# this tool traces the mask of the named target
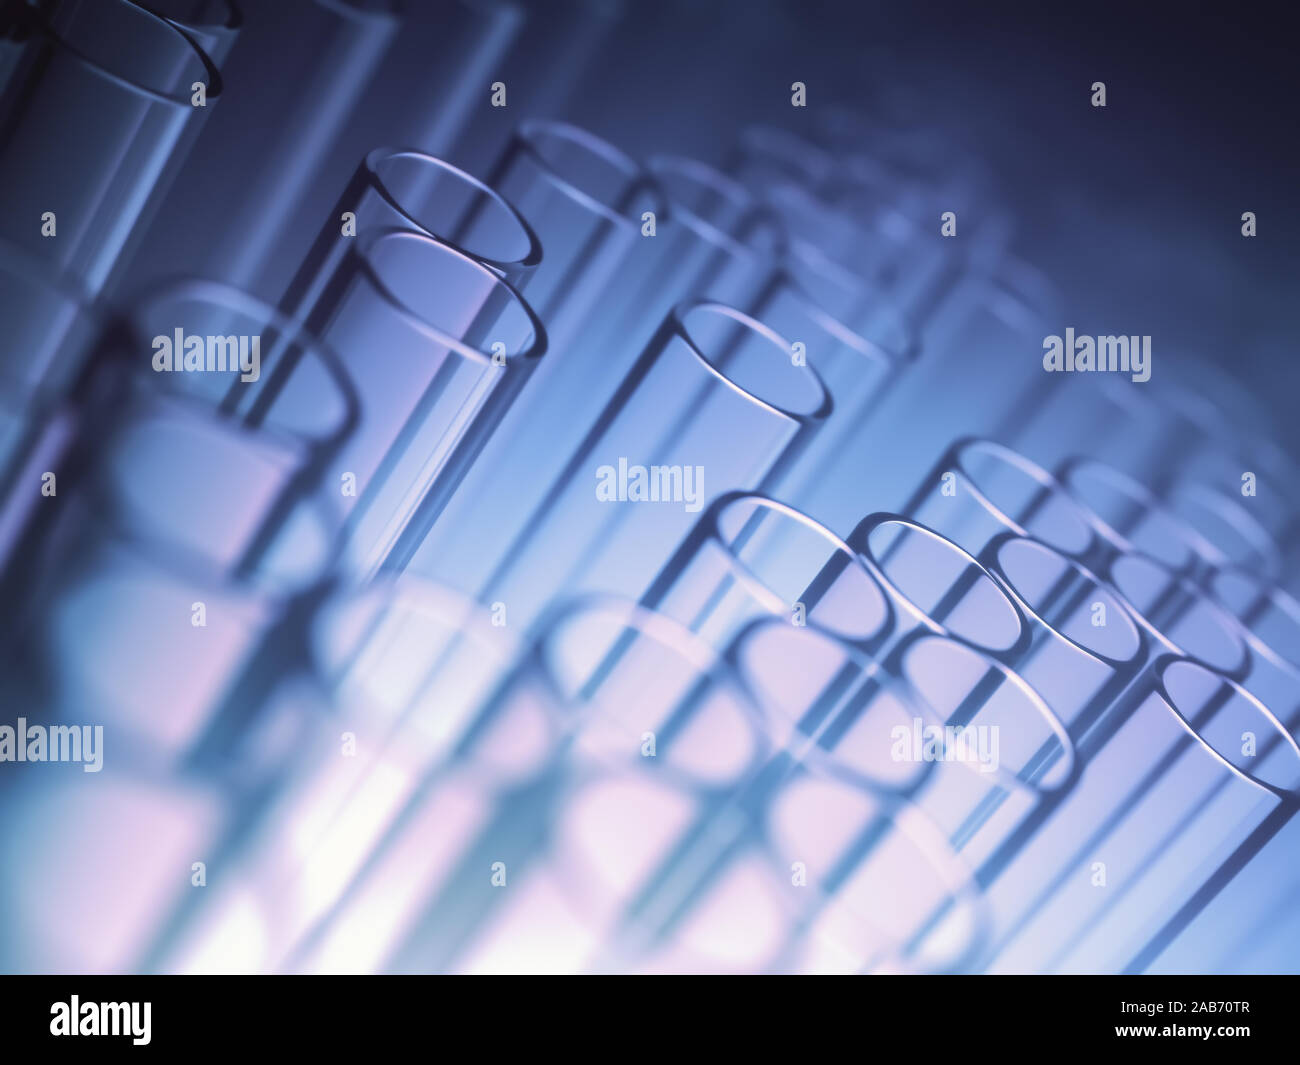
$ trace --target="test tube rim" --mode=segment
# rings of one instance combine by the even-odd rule
[[[193,110],[190,88],[171,93],[162,91],[109,68],[69,42],[38,13],[33,13],[34,27],[51,45],[67,52],[79,64],[101,78],[134,94],[184,110]],[[206,77],[205,93],[209,103],[214,102],[222,95],[224,84],[219,70],[207,52],[178,24],[131,0],[117,0],[148,18],[156,21],[165,31],[178,37],[203,69]]]
[[[626,175],[630,188],[641,184],[658,199],[657,218],[666,219],[671,217],[663,191],[653,176],[631,156],[608,141],[575,124],[553,119],[529,118],[517,125],[512,142],[537,165],[548,181],[566,196],[605,221],[628,230],[639,231],[640,218],[634,219],[618,212],[575,184],[559,172],[538,146],[538,136],[545,134],[579,146]]]
[[[820,375],[810,364],[792,368],[805,372],[822,396],[818,405],[810,411],[803,413],[790,410],[753,392],[735,381],[715,365],[700,343],[692,335],[685,321],[689,315],[701,310],[721,314],[770,343],[787,359],[791,345],[774,330],[742,311],[727,304],[707,299],[703,300],[688,300],[678,304],[669,312],[668,324],[673,332],[684,344],[706,371],[728,388],[764,409],[803,427],[821,423],[829,417],[833,409],[832,397]]]
[[[362,163],[370,184],[381,198],[416,230],[427,235],[500,272],[511,267],[531,268],[542,262],[544,253],[540,241],[531,225],[507,199],[489,185],[463,169],[442,158],[415,148],[394,146],[376,148],[367,153]],[[487,197],[502,208],[521,229],[527,249],[523,256],[508,260],[478,253],[434,231],[407,210],[390,190],[377,170],[378,164],[383,161],[407,157],[434,164],[437,169],[445,171]]]
[[[428,233],[394,227],[387,227],[374,230],[352,242],[348,254],[356,259],[362,273],[380,295],[406,323],[427,338],[468,360],[492,366],[493,353],[468,345],[425,318],[394,293],[374,265],[373,254],[376,246],[389,241],[414,241],[434,248],[457,259],[465,268],[482,273],[490,284],[504,289],[512,303],[521,308],[532,332],[532,342],[526,349],[506,354],[507,364],[534,365],[546,352],[548,343],[545,329],[540,318],[529,303],[516,287],[485,263]]]

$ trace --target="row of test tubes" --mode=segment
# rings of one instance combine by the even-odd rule
[[[1268,441],[1258,406],[1203,366],[1177,382],[1051,381],[1035,361],[1062,301],[1049,282],[1007,250],[1011,215],[975,160],[933,159],[922,143],[845,108],[820,112],[800,134],[764,124],[740,129],[718,165],[673,154],[637,159],[590,131],[554,118],[519,122],[478,177],[446,158],[472,123],[474,99],[452,88],[383,122],[401,148],[362,141],[374,99],[430,76],[383,5],[302,4],[287,89],[267,88],[282,140],[249,144],[251,173],[231,212],[181,210],[243,125],[221,121],[239,85],[241,20],[226,3],[19,5],[0,29],[0,323],[0,558],[5,704],[48,726],[104,725],[103,767],[4,765],[0,888],[8,913],[0,957],[12,972],[1133,972],[1223,965],[1254,950],[1260,921],[1293,896],[1300,725],[1300,518],[1284,492],[1293,461]],[[524,16],[510,4],[453,4],[466,79],[507,52]],[[128,284],[168,254],[178,225],[188,226],[211,279]],[[188,338],[220,340],[224,368],[158,369],[161,337],[181,366]],[[957,243],[939,234],[942,209],[982,219]],[[627,491],[634,466],[662,497]]]

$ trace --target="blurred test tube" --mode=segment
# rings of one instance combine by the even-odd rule
[[[276,297],[307,251],[320,215],[311,213],[309,194],[331,160],[330,152],[361,91],[377,73],[400,25],[389,0],[287,0],[271,5],[256,5],[225,68],[226,104],[213,115],[141,243],[131,267],[130,282],[139,286],[166,274],[197,273]],[[286,36],[294,41],[292,49],[282,46]]]
[[[438,158],[414,150],[380,148],[366,154],[326,221],[325,225],[281,302],[289,313],[309,315],[344,258],[349,241],[385,229],[409,229],[426,234],[489,266],[518,288],[541,260],[542,248],[527,222],[495,191],[467,173]]]
[[[760,323],[725,305],[707,302],[679,306],[670,314],[571,459],[479,595],[506,603],[515,623],[530,627],[555,595],[600,590],[637,597],[645,591],[704,506],[718,493],[758,486],[792,459],[832,409],[830,398],[812,367],[791,365],[788,342]]]
[[[1053,832],[1042,834],[1007,871],[1006,885],[1021,894],[1046,881],[1028,919],[1019,924],[998,955],[991,971],[1140,972],[1186,923],[1293,815],[1300,797],[1300,749],[1268,709],[1237,684],[1203,665],[1170,655],[1157,662],[1146,683],[1128,694],[1124,727],[1087,768],[1079,785],[1057,812]]]
[[[893,631],[894,611],[870,572],[861,564],[852,548],[810,516],[762,494],[735,492],[722,495],[709,505],[642,598],[643,605],[675,619],[719,649],[727,648],[740,629],[761,617],[784,617],[793,625],[814,623],[869,653],[878,650]]]
[[[363,575],[374,575],[401,544],[413,516],[438,514],[548,348],[545,330],[527,302],[496,271],[445,243],[412,230],[375,229],[347,242],[327,279],[312,283],[319,296],[301,319],[340,354],[360,398],[362,423],[333,461],[323,490],[337,500],[346,518],[346,562]],[[273,408],[304,415],[317,405],[317,383],[287,360],[275,367],[268,388],[274,397]]]
[[[612,276],[589,280],[605,285],[599,305],[561,345],[562,355],[542,366],[444,515],[416,548],[418,570],[468,588],[483,580],[521,530],[523,520],[538,506],[661,322],[676,303],[686,299],[709,299],[741,307],[769,282],[775,268],[773,254],[784,240],[775,224],[737,184],[707,166],[676,157],[651,160],[648,171],[665,198],[666,209],[657,208],[653,236],[638,236]]]
[[[18,3],[25,46],[0,89],[0,192],[7,206],[2,235],[49,263],[55,272],[72,275],[93,293],[103,290],[116,270],[135,226],[142,224],[151,198],[165,188],[189,145],[187,131],[202,121],[222,95],[222,80],[211,57],[178,26],[128,0],[103,0],[97,3],[60,4],[48,19]],[[197,83],[207,95],[204,108],[191,103]]]

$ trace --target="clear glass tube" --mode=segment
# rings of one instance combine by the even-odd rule
[[[575,818],[584,819],[589,785],[607,779],[611,765],[630,769],[641,757],[646,729],[658,733],[652,766],[666,790],[688,782],[717,789],[755,764],[766,748],[751,697],[709,649],[673,623],[627,602],[603,598],[579,601],[556,612],[504,681],[482,703],[475,719],[494,726],[476,728],[461,747],[460,763],[471,770],[530,736],[545,736],[547,721],[556,727],[564,757],[554,762],[527,761],[505,790],[475,784],[486,774],[430,775],[386,838],[383,849],[343,899],[334,921],[306,943],[292,964],[313,972],[358,966],[403,972],[486,968],[510,972],[529,961],[534,939],[501,941],[499,929],[531,920],[530,910],[564,872]],[[605,932],[610,913],[557,906],[533,934],[566,941],[547,966],[581,968]],[[428,825],[456,824],[437,853],[429,854]],[[493,874],[496,861],[513,890],[483,891]],[[411,862],[423,853],[424,875],[411,877]],[[608,651],[617,645],[627,651],[611,669]],[[354,932],[359,926],[377,930],[361,945]],[[616,864],[623,856],[616,848],[609,857]],[[479,795],[485,805],[466,804]],[[642,810],[654,821],[654,807]],[[543,731],[529,721],[540,717]]]
[[[1282,552],[1274,537],[1247,505],[1248,500],[1239,494],[1234,497],[1211,485],[1200,482],[1189,476],[1180,476],[1157,486],[1157,492],[1170,510],[1190,526],[1220,553],[1224,564],[1247,569],[1275,581],[1283,576]]]
[[[415,150],[378,148],[366,155],[349,182],[281,302],[289,313],[308,315],[344,259],[349,242],[379,230],[408,229],[426,234],[491,268],[518,288],[541,260],[542,248],[528,223],[498,193],[469,174],[440,159]],[[352,216],[349,234],[345,236],[343,219],[349,212]]]
[[[969,864],[958,852],[980,833],[972,824],[966,838],[953,830],[962,807],[987,789],[977,766],[949,764],[961,754],[953,743],[940,739],[934,758],[912,749],[912,736],[943,734],[949,695],[930,668],[891,673],[875,658],[816,626],[797,627],[775,619],[759,620],[743,631],[727,655],[776,717],[794,731],[784,744],[793,755],[777,761],[736,804],[751,813],[774,853],[786,893],[795,885],[796,916],[774,968],[784,972],[945,971],[964,968],[975,957],[988,930]],[[938,637],[934,646],[911,645],[918,661],[949,647],[954,654],[976,654]],[[998,788],[1027,791],[999,766]],[[986,710],[994,719],[1019,705],[1014,697]],[[1021,735],[1034,731],[1022,720]],[[924,830],[912,836],[909,824]]]
[[[878,649],[893,631],[894,617],[889,603],[869,571],[862,566],[852,549],[824,526],[802,512],[764,495],[737,492],[720,495],[704,512],[641,600],[644,606],[672,617],[719,649],[727,647],[742,627],[761,617],[784,617],[794,625],[814,623],[869,653]]]
[[[989,440],[966,438],[956,441],[921,480],[899,512],[930,527],[978,557],[994,536],[1005,531],[1034,538],[1079,561],[1093,557],[1098,537],[1082,508],[1074,501],[1053,475],[1016,451]]]
[[[128,281],[137,286],[174,274],[209,276],[277,299],[305,256],[322,218],[311,191],[322,181],[331,194],[346,173],[330,170],[331,152],[362,91],[376,75],[401,25],[391,0],[298,0],[262,7],[257,20],[245,26],[224,70],[227,83],[258,87],[216,109],[134,257]],[[294,41],[292,49],[283,47],[286,37]]]
[[[511,546],[481,589],[481,597],[505,602],[513,616],[529,627],[554,595],[599,590],[637,597],[644,593],[705,505],[718,493],[756,487],[780,472],[829,414],[832,401],[811,367],[791,365],[788,342],[759,322],[725,305],[709,302],[680,306],[670,314],[525,526],[523,537]]]
[[[179,26],[219,66],[237,40],[243,24],[243,14],[234,0],[130,0],[134,4]],[[39,9],[52,24],[58,26],[61,19],[75,19],[79,13],[78,9],[87,6],[84,0],[30,0],[31,5]]]
[[[90,788],[38,775],[12,790],[34,823],[118,845],[77,847],[77,883],[117,884],[129,870],[130,892],[105,887],[86,919],[116,930],[108,936],[89,933],[33,955],[34,964],[109,971],[131,969],[142,943],[165,926],[176,870],[210,854],[249,795],[264,798],[319,724],[320,701],[299,685],[300,630],[321,573],[331,564],[332,517],[305,505],[319,461],[349,429],[356,409],[335,358],[299,326],[245,294],[209,283],[189,282],[151,294],[102,340],[73,397],[80,408],[56,463],[57,487],[26,530],[23,569],[10,568],[5,594],[10,666],[5,672],[6,695],[21,700],[42,723],[100,726],[102,766]],[[222,410],[232,371],[154,372],[152,336],[174,337],[176,329],[184,336],[222,335],[257,334],[268,362],[293,349],[336,385],[332,403],[324,389],[314,421],[294,423]],[[25,896],[20,884],[14,903],[36,935],[63,920],[49,895]]]
[[[215,560],[186,553],[186,546],[130,528],[131,518],[111,512],[117,498],[102,498],[121,486],[96,485],[66,503],[41,555],[30,561],[40,569],[29,584],[40,606],[23,610],[24,630],[16,639],[28,695],[49,721],[74,723],[89,713],[104,727],[112,758],[135,771],[187,773],[202,764],[210,775],[233,774],[251,780],[291,750],[276,742],[259,748],[262,704],[251,699],[241,680],[260,661],[285,651],[284,627],[293,624],[296,600],[326,563],[327,529],[305,512],[281,537],[284,553],[295,552],[296,573],[274,565],[252,573],[233,575]],[[170,499],[185,497],[175,486],[154,482]],[[151,425],[136,432],[137,443],[149,442]],[[179,436],[174,427],[160,442],[176,445]],[[216,441],[200,432],[205,446]]]
[[[915,363],[918,351],[913,328],[880,290],[863,283],[805,245],[795,244],[775,282],[746,306],[746,311],[792,341],[792,357],[805,357],[825,381],[835,406],[826,425],[800,457],[771,487],[783,498],[817,515],[831,528],[847,528],[860,515],[860,499],[873,489],[863,472],[872,454],[867,441],[876,428],[875,414]]]
[[[82,484],[113,486],[100,492],[102,505],[129,525],[128,532],[175,544],[182,557],[207,559],[219,571],[235,575],[267,568],[293,570],[294,558],[274,553],[300,504],[318,492],[324,469],[358,423],[358,400],[335,354],[309,331],[249,295],[215,282],[191,281],[160,288],[136,303],[117,326],[103,335],[68,400],[73,416],[54,465],[57,495],[44,502],[78,497]],[[315,406],[294,413],[271,410],[270,371],[282,362],[295,364],[317,384]],[[61,520],[61,504],[35,508],[14,549],[39,557],[48,538],[47,525]],[[34,601],[21,589],[32,573],[11,570],[4,575],[16,625]],[[300,544],[302,566],[311,567],[327,552],[324,544]]]
[[[324,480],[324,491],[337,501],[346,519],[345,552],[348,563],[364,576],[399,564],[439,513],[547,349],[547,335],[528,303],[493,270],[436,239],[408,230],[375,230],[348,245],[312,309],[302,315],[309,328],[340,353],[360,398],[362,423],[335,458]],[[270,408],[285,416],[310,412],[317,405],[317,383],[288,361],[273,369],[267,388],[273,397]]]
[[[27,43],[0,89],[0,195],[6,206],[2,235],[48,263],[54,272],[72,275],[93,293],[103,290],[120,261],[127,241],[153,196],[167,181],[188,143],[185,132],[208,112],[191,104],[192,83],[205,85],[210,108],[220,99],[222,83],[212,59],[175,25],[126,0],[105,0],[101,3],[63,6],[47,20],[21,4],[17,10],[27,12]]]
[[[741,307],[770,282],[776,267],[773,254],[784,241],[774,222],[741,187],[712,169],[687,159],[658,159],[648,167],[667,199],[668,210],[657,219],[655,236],[637,238],[583,329],[562,345],[562,355],[543,364],[439,522],[420,545],[413,565],[424,574],[466,587],[483,578],[522,531],[525,519],[536,509],[667,314],[683,299],[708,299]]]
[[[887,661],[923,633],[943,635],[971,645],[1015,670],[1043,698],[1074,741],[1086,734],[1098,717],[1135,678],[1150,654],[1148,637],[1121,597],[1090,571],[1042,543],[1007,533],[994,538],[978,559],[924,526],[894,515],[882,514],[867,517],[847,540],[891,599],[900,621]]]
[[[485,92],[504,70],[505,56],[529,21],[523,8],[512,0],[431,0],[423,4],[401,6],[401,27],[374,78],[362,90],[331,151],[324,180],[342,185],[347,174],[339,169],[380,145],[408,146],[438,156],[448,155],[466,166],[466,155],[455,146],[475,117],[480,116]],[[329,188],[324,197],[314,197],[307,205],[320,217],[327,209],[334,190]],[[511,69],[509,116],[519,107],[520,87]]]
[[[319,689],[320,721],[275,794],[243,820],[218,854],[226,872],[207,898],[187,902],[175,933],[158,940],[143,969],[184,972],[283,972],[293,954],[350,927],[345,897],[352,883],[364,883],[387,859],[400,862],[403,890],[416,894],[442,852],[424,836],[418,852],[403,846],[386,856],[422,803],[445,799],[440,836],[450,842],[474,824],[475,802],[486,802],[538,770],[559,738],[559,718],[548,703],[529,703],[523,693],[498,722],[492,716],[493,698],[514,669],[520,651],[508,628],[496,625],[486,609],[445,588],[404,575],[394,581],[380,580],[360,589],[343,587],[324,600],[309,624],[305,665]],[[382,911],[367,910],[372,935],[340,944],[352,969],[387,942],[383,935],[400,916],[391,893]]]
[[[1092,763],[1075,791],[1056,813],[1056,830],[1022,853],[1006,878],[1023,897],[1035,897],[1030,918],[1020,923],[997,957],[992,972],[1140,972],[1243,864],[1290,819],[1300,798],[1300,748],[1267,708],[1238,684],[1197,663],[1169,655],[1158,660],[1146,683],[1132,692],[1123,730]],[[1031,884],[1045,889],[1033,896]]]
[[[75,415],[66,402],[105,326],[102,314],[76,286],[61,283],[22,250],[0,243],[0,317],[6,324],[0,343],[0,486],[0,571],[4,568],[14,544],[40,504],[44,474],[52,472],[69,439]]]
[[[1041,352],[1042,338],[1056,328],[1058,297],[1048,282],[1013,259],[1003,257],[992,271],[970,267],[933,308],[909,309],[919,328],[922,356],[877,419],[867,444],[878,450],[892,447],[893,440],[922,438],[941,443],[972,435],[989,435],[999,440],[1013,438],[1027,410],[1040,401],[1041,388],[1052,385],[1053,375],[1043,373],[1036,361],[1026,364],[1019,352]],[[898,510],[905,494],[924,472],[925,453],[921,449],[892,449],[889,472],[880,474],[879,505]]]
[[[644,167],[607,142],[575,126],[557,122],[530,120],[521,123],[485,181],[516,207],[537,233],[544,251],[544,262],[530,279],[529,296],[558,350],[566,347],[599,305],[611,281],[617,278],[641,237],[642,216],[647,210],[659,217],[668,212],[661,191]]]
[[[1170,511],[1151,490],[1121,470],[1092,458],[1076,457],[1067,460],[1055,471],[1058,481],[1084,509],[1101,540],[1100,548],[1109,554],[1136,553],[1147,555],[1178,573],[1197,580],[1226,561],[1226,557],[1186,522]]]

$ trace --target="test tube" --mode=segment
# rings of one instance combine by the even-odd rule
[[[758,486],[766,479],[778,476],[829,414],[832,402],[814,369],[790,363],[788,342],[763,324],[723,304],[708,302],[680,305],[668,317],[590,431],[481,592],[482,598],[504,602],[524,627],[531,626],[554,595],[599,590],[636,597],[644,593],[705,505],[718,493]]]
[[[222,81],[211,58],[178,26],[127,0],[105,0],[101,3],[62,6],[48,18],[21,4],[15,10],[23,21],[27,44],[0,90],[0,194],[6,204],[4,236],[98,294],[108,284],[134,227],[186,147],[185,132],[208,112],[191,104],[194,83],[204,85],[209,108],[221,97]]]
[[[1140,972],[1243,864],[1290,819],[1300,798],[1300,750],[1271,712],[1237,683],[1200,664],[1175,656],[1159,658],[1148,682],[1129,694],[1123,729],[1090,764],[1077,788],[1057,813],[1055,832],[1040,836],[1040,846],[1027,849],[1008,872],[1010,882],[1033,883],[1048,868],[1059,871],[1029,919],[1019,925],[992,965],[993,972]],[[1034,866],[1035,877],[1028,877],[1026,862]]]
[[[245,26],[223,72],[229,85],[256,86],[256,91],[236,95],[213,113],[132,262],[128,279],[132,287],[149,283],[161,276],[197,273],[277,298],[308,250],[321,218],[310,192],[328,169],[331,151],[362,90],[375,76],[400,27],[395,4],[386,0],[287,0],[259,7],[258,18]],[[284,39],[293,39],[294,48],[284,48]]]
[[[766,683],[754,682],[760,691],[808,688],[816,694],[811,700],[803,693],[789,708],[802,715],[801,728],[815,723],[819,744],[837,753],[837,762],[858,763],[890,759],[903,765],[923,764],[930,770],[906,798],[936,824],[954,852],[976,871],[1032,821],[1038,808],[1053,797],[1070,791],[1076,772],[1073,748],[1065,727],[1041,695],[1015,671],[969,645],[939,635],[922,633],[904,644],[887,675],[865,666],[842,648],[800,649],[798,657],[782,657],[775,643],[796,640],[773,632],[761,647],[751,649],[748,675],[769,678]],[[870,721],[878,700],[898,698],[890,691],[903,685],[912,695],[900,708],[905,721],[871,735]],[[940,899],[945,905],[919,915],[914,932],[930,934],[945,922],[949,900]],[[833,672],[822,667],[822,659],[843,663]],[[781,674],[803,670],[809,675],[796,681]],[[869,852],[871,833],[864,833],[861,848]],[[812,635],[799,638],[806,646],[815,643]]]
[[[899,735],[942,726],[942,719],[911,679],[887,674],[875,658],[814,625],[798,627],[772,617],[756,621],[741,632],[727,656],[777,722],[784,749],[746,789],[734,792],[685,841],[671,866],[656,876],[659,899],[639,901],[640,920],[668,911],[676,935],[708,934],[707,919],[722,923],[729,893],[743,899],[741,873],[754,850],[765,859],[759,884],[791,911],[788,920],[762,931],[769,942],[764,966],[771,971],[834,972],[959,969],[971,958],[984,933],[981,909],[969,870],[941,825],[929,819],[923,806],[928,794],[944,805],[936,788],[943,765],[898,751]],[[680,914],[664,905],[676,895]]]
[[[517,208],[539,236],[546,260],[530,280],[529,297],[557,347],[562,349],[584,327],[603,298],[610,280],[619,276],[641,235],[645,211],[663,219],[668,212],[661,193],[649,172],[617,148],[583,129],[561,122],[529,120],[521,124],[489,172],[486,182]]]
[[[528,223],[497,192],[469,174],[440,159],[412,149],[380,148],[367,154],[348,183],[301,268],[287,289],[282,305],[291,313],[309,314],[343,260],[349,241],[377,230],[409,229],[431,236],[491,268],[518,288],[541,260],[542,248]]]
[[[1289,701],[1300,688],[1295,679],[1300,676],[1300,653],[1300,602],[1283,589],[1247,571],[1226,566],[1214,573],[1206,583],[1208,594],[1240,623],[1250,659],[1250,670],[1240,679],[1242,684],[1268,707],[1293,734],[1300,728],[1300,707]]]
[[[403,544],[410,522],[427,523],[437,516],[547,349],[547,334],[529,304],[497,272],[444,243],[414,231],[380,229],[349,242],[313,308],[302,316],[308,327],[339,351],[360,397],[363,423],[335,458],[325,478],[326,491],[336,498],[346,519],[345,558],[361,575],[374,575]],[[292,363],[281,362],[268,386],[274,398],[270,408],[286,413],[312,410],[317,402],[314,381],[301,377]]]
[[[1074,741],[1086,734],[1094,720],[1131,684],[1149,656],[1149,640],[1127,603],[1091,571],[1042,543],[1008,533],[995,537],[977,559],[926,527],[888,513],[866,517],[847,541],[892,600],[900,621],[887,661],[924,633],[956,638],[1014,669],[1043,698]]]
[[[1043,374],[1036,362],[1026,365],[1015,353],[1029,351],[1038,352],[1059,298],[1048,282],[1013,259],[1003,258],[992,272],[970,267],[933,308],[907,311],[918,324],[920,350],[924,353],[893,394],[864,437],[864,447],[877,450],[890,448],[893,458],[887,472],[878,473],[877,505],[900,510],[908,492],[925,471],[925,453],[919,449],[897,450],[894,440],[924,438],[942,442],[972,436],[991,436],[999,440],[1013,439],[1028,410],[1041,401],[1040,391],[1051,384],[1052,375]]]
[[[387,836],[380,853],[295,960],[295,967],[331,971],[364,953],[363,967],[395,971],[459,969],[496,934],[496,929],[546,894],[552,840],[565,832],[568,797],[591,778],[593,766],[638,758],[645,728],[660,733],[654,761],[668,782],[686,778],[720,789],[759,760],[765,747],[750,698],[709,649],[672,622],[624,601],[596,596],[557,610],[506,678],[490,694],[475,717],[494,726],[477,728],[459,748],[462,770],[430,774]],[[529,736],[556,735],[567,755],[558,762],[526,762],[507,788],[486,795],[473,769]],[[600,914],[570,911],[563,922],[535,929],[558,948],[547,956],[547,968],[563,968],[593,945],[588,935]],[[430,855],[427,826],[451,821],[456,831],[438,833],[447,845]],[[512,940],[503,969],[527,959],[533,942]],[[498,861],[513,890],[502,892],[491,884]],[[409,876],[410,861],[424,853],[421,878]],[[627,648],[613,669],[607,665],[613,645]],[[358,928],[378,929],[363,942],[355,935]]]
[[[0,343],[0,485],[0,570],[5,566],[14,545],[50,488],[45,475],[54,469],[73,432],[76,416],[67,400],[105,326],[103,314],[78,287],[50,276],[41,263],[19,249],[0,242],[0,317],[7,325]]]
[[[0,941],[0,966],[5,972],[131,974],[137,943],[151,934],[176,883],[190,884],[195,862],[204,860],[209,843],[225,823],[226,813],[219,790],[209,783],[126,769],[126,750],[106,728],[101,771],[61,773],[40,773],[39,785],[6,791],[6,816],[0,826],[0,898],[13,923]],[[87,706],[73,719],[78,725],[96,716]]]
[[[1121,470],[1095,459],[1077,456],[1066,460],[1055,472],[1059,482],[1083,508],[1100,538],[1102,551],[1113,553],[1136,553],[1146,555],[1178,573],[1198,581],[1211,571],[1227,562],[1227,557],[1186,522],[1170,511],[1151,490]]]
[[[792,358],[806,358],[824,379],[835,406],[824,430],[771,487],[784,498],[816,514],[831,528],[846,528],[860,513],[853,501],[856,493],[872,492],[874,476],[864,471],[872,453],[868,440],[876,428],[875,414],[915,363],[918,351],[914,329],[880,290],[862,282],[805,245],[796,243],[778,280],[745,307],[748,312],[792,341]]]
[[[251,297],[210,283],[188,282],[152,295],[132,310],[128,324],[105,338],[100,361],[81,396],[91,405],[57,468],[58,488],[23,535],[27,568],[6,574],[13,638],[30,652],[23,672],[54,716],[97,705],[144,760],[177,767],[209,743],[209,733],[230,715],[246,722],[255,705],[222,707],[232,677],[253,659],[273,660],[286,646],[271,635],[332,562],[334,515],[309,505],[324,461],[355,421],[355,404],[333,355],[310,334]],[[303,367],[313,366],[322,388],[313,420],[284,421],[257,409],[241,414],[220,409],[233,371],[152,372],[158,338],[230,336],[232,363],[251,332],[261,340],[269,363],[293,353]],[[257,382],[236,382],[256,397]],[[262,764],[261,756],[249,755],[249,767]]]
[[[343,122],[314,185],[306,190],[299,219],[323,218],[353,168],[352,163],[380,145],[408,146],[438,157],[452,158],[471,171],[477,172],[455,146],[471,120],[482,115],[491,84],[507,71],[501,62],[527,22],[523,8],[513,0],[430,0],[426,3],[401,5],[401,25],[372,80],[360,87],[349,115]],[[520,89],[510,69],[510,106],[501,116],[517,114]]]
[[[1299,674],[1283,665],[1275,653],[1241,626],[1187,578],[1179,576],[1149,557],[1126,553],[1108,561],[1101,574],[1145,634],[1147,650],[1141,670],[1126,690],[1099,714],[1090,714],[1075,731],[1082,764],[1089,765],[1097,758],[1107,763],[1117,757],[1110,751],[1127,726],[1129,716],[1139,704],[1133,693],[1147,691],[1160,663],[1172,655],[1251,690],[1253,697],[1282,698],[1288,708],[1293,707]],[[1042,857],[1052,846],[1037,840],[1027,848],[1038,853],[1043,866],[1029,873],[1019,857],[1009,867],[995,866],[980,880],[987,884],[998,930],[997,941],[1002,943],[1049,898],[1047,859]],[[1058,829],[1054,807],[1043,811],[1040,836],[1054,838],[1062,833],[1078,835],[1077,828]]]
[[[211,854],[224,871],[211,899],[180,901],[169,935],[159,937],[140,966],[147,970],[194,972],[278,971],[318,926],[329,928],[330,913],[356,878],[364,875],[372,852],[382,852],[386,835],[401,826],[404,808],[431,789],[449,799],[440,835],[450,843],[474,807],[530,773],[547,757],[555,720],[534,707],[518,707],[499,724],[481,713],[518,658],[517,642],[484,608],[443,587],[405,575],[360,587],[341,586],[322,602],[309,623],[307,668],[319,689],[318,723],[277,791]],[[440,851],[425,839],[420,858],[403,851],[404,886],[414,892]],[[510,731],[475,760],[464,755],[474,748],[477,729]],[[352,965],[375,944],[368,936],[365,943],[348,943]],[[397,914],[389,908],[374,918],[373,930]]]
[[[132,0],[134,4],[179,26],[219,66],[224,60],[237,39],[243,24],[243,14],[234,0]],[[78,9],[86,6],[83,0],[28,0],[31,6],[37,8],[56,28],[62,20],[70,21],[78,16]]]
[[[639,237],[602,296],[600,311],[563,345],[563,356],[542,366],[438,522],[414,549],[413,563],[420,572],[475,589],[522,531],[522,522],[535,510],[666,315],[682,299],[708,299],[741,307],[769,282],[776,267],[773,256],[785,240],[773,220],[734,182],[705,165],[678,158],[659,158],[648,163],[649,172],[667,198],[668,212],[657,219],[654,237]]]
[[[814,623],[869,653],[878,650],[893,631],[894,614],[880,587],[849,546],[814,518],[770,497],[755,493],[731,492],[718,497],[706,509],[641,600],[643,605],[675,619],[719,649],[726,648],[742,628],[762,616],[784,617],[793,625]]]
[[[547,968],[568,970],[761,969],[778,960],[782,928],[801,893],[779,861],[759,808],[751,813],[733,801],[737,780],[759,784],[768,777],[769,746],[761,707],[713,652],[663,617],[605,600],[566,610],[538,644],[545,669],[572,708],[573,736],[563,780],[523,791],[466,852],[460,867],[421,910],[415,933],[384,967],[400,970],[520,971],[542,957]],[[898,871],[898,858],[932,862],[930,847],[942,848],[937,834],[915,840],[916,820],[901,816],[877,818],[877,835],[889,837],[876,856],[893,856],[893,869],[878,868],[858,896],[897,897],[879,874]],[[511,892],[495,891],[482,881],[494,855],[513,878]],[[929,878],[952,893],[952,870],[942,864]],[[611,669],[609,653],[614,647],[630,648]],[[826,817],[801,826],[815,838]],[[548,800],[546,810],[524,817],[537,803]]]
[[[1251,570],[1275,581],[1283,576],[1282,552],[1273,536],[1247,505],[1245,497],[1239,495],[1235,497],[1184,474],[1157,485],[1156,492],[1171,510],[1217,549],[1228,565]]]
[[[951,445],[919,483],[901,509],[900,513],[934,529],[977,557],[996,534],[1006,531],[1035,538],[1076,560],[1090,559],[1096,551],[1097,535],[1084,512],[1053,475],[1019,453],[990,439],[962,438]]]

